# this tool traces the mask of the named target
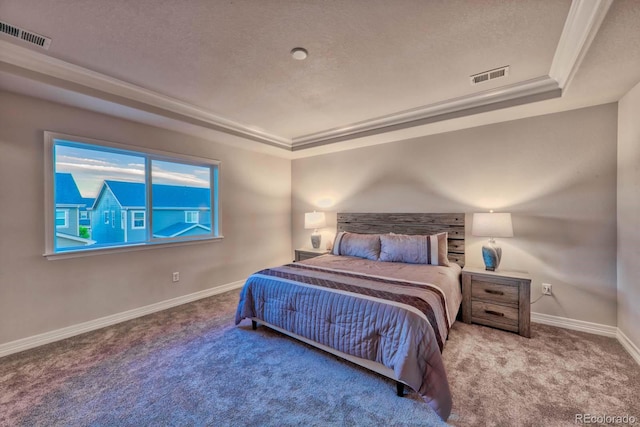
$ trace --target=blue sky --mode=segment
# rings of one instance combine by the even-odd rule
[[[83,197],[96,197],[104,180],[115,180],[133,182],[145,182],[144,158],[136,156],[107,151],[89,150],[81,148],[60,145],[56,145],[55,152],[56,172],[66,172],[72,174]],[[209,187],[209,169],[205,167],[153,160],[152,165],[152,178],[154,183],[161,184],[202,187]]]

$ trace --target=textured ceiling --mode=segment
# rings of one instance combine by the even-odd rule
[[[290,140],[425,106],[548,76],[571,5],[571,0],[431,0],[260,1],[164,0],[0,0],[0,20],[53,38],[49,51],[30,47],[26,49],[118,79],[176,99],[244,127]],[[640,80],[640,0],[614,0],[570,85],[559,98],[423,125],[369,138],[372,144],[470,126],[615,101]],[[252,141],[170,115],[154,115],[153,110],[136,110],[134,103],[120,108],[117,97],[103,97],[64,82],[42,79],[42,75],[0,63],[0,89],[10,90],[204,136],[223,142],[247,144]],[[469,83],[469,75],[505,65],[511,65],[509,77],[473,87]],[[288,53],[295,46],[303,46],[310,52],[307,61],[294,61]],[[574,4],[587,4],[609,0],[574,0]],[[0,34],[0,39],[25,47],[22,43]],[[339,144],[345,148],[367,140]],[[317,147],[304,151],[321,153]]]
[[[1,7],[1,20],[53,38],[48,55],[196,105],[229,119],[288,138],[293,138],[477,92],[508,83],[520,82],[547,74],[570,6],[570,0],[468,1],[453,0],[441,1],[407,0],[312,1],[256,0],[247,1],[71,0],[4,0]],[[512,66],[508,79],[472,87],[469,83],[469,75],[504,65]],[[306,61],[294,61],[288,52],[295,46],[306,47],[310,54]]]

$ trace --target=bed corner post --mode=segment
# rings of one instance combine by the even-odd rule
[[[250,321],[252,322],[252,329],[255,330],[257,329],[257,322],[254,320]]]
[[[403,397],[404,395],[404,384],[398,381],[396,381],[397,395],[399,397]]]

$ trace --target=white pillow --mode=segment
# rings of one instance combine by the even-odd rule
[[[344,232],[339,232],[336,236],[331,254],[338,255],[351,256],[369,259],[372,260],[378,260],[380,253],[380,235],[376,234],[363,234]]]

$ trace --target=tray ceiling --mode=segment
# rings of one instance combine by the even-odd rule
[[[53,3],[34,0],[4,0],[0,6],[0,20],[49,37],[53,41],[46,51],[0,33],[0,87],[42,97],[74,103],[72,94],[194,126],[279,147],[288,151],[405,129],[454,118],[561,96],[577,72],[611,5],[611,0],[542,0],[494,1],[450,0],[444,2],[409,0],[396,2],[360,0],[330,2],[269,0],[175,2],[152,0],[59,0]],[[470,75],[508,65],[509,76],[473,86],[469,82]],[[305,61],[293,60],[289,51],[300,45],[310,53]]]

